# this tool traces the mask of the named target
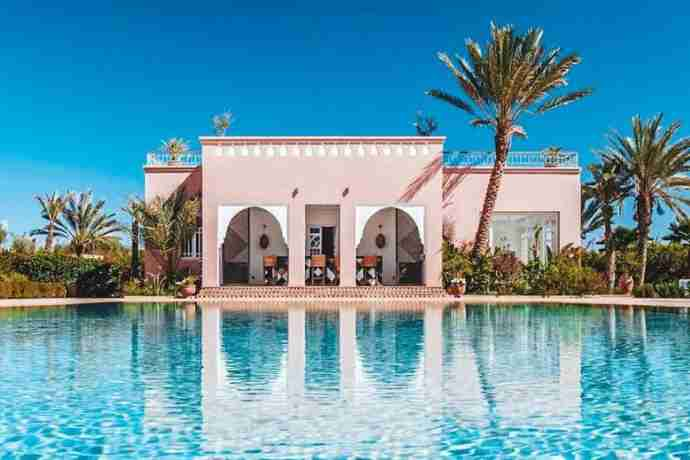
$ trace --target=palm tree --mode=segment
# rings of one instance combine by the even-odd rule
[[[420,110],[416,114],[416,120],[413,125],[415,128],[418,136],[424,136],[422,137],[431,136],[438,128],[438,124],[434,117],[429,116],[425,116]]]
[[[677,243],[686,244],[690,244],[690,219],[681,219],[671,223],[669,227],[669,234],[663,237],[663,240]]]
[[[29,234],[32,236],[45,236],[45,243],[44,247],[46,251],[52,251],[54,245],[55,233],[55,229],[65,207],[66,202],[70,194],[64,196],[54,191],[52,194],[45,194],[44,196],[36,195],[35,198],[38,202],[41,208],[41,217],[47,222],[44,227],[34,230]]]
[[[607,258],[607,276],[609,283],[609,291],[613,291],[615,285],[616,251],[613,238],[613,223],[614,213],[621,213],[624,200],[629,196],[631,189],[629,182],[620,172],[620,168],[617,164],[610,162],[590,165],[589,170],[592,176],[591,180],[582,185],[582,193],[585,204],[582,220],[584,224],[583,229],[584,234],[603,227],[604,237],[603,241]]]
[[[126,206],[121,209],[130,216],[131,220],[130,236],[131,240],[131,276],[134,278],[138,278],[141,274],[140,268],[141,264],[140,259],[140,250],[139,245],[141,238],[141,227],[144,220],[144,216],[146,205],[142,199],[137,197],[131,197],[128,201]]]
[[[5,227],[1,222],[0,225],[0,251],[2,251],[4,244],[7,239],[8,235],[7,229]]]
[[[79,258],[87,251],[101,247],[105,247],[112,243],[114,235],[122,231],[122,227],[115,219],[115,214],[108,214],[103,211],[106,202],[102,200],[93,202],[91,192],[83,192],[78,195],[72,194],[68,197],[60,220],[56,221],[55,235],[68,241],[68,245]]]
[[[216,135],[221,136],[225,136],[226,129],[229,129],[234,120],[232,112],[227,111],[223,113],[216,115],[212,118],[213,125]]]
[[[169,155],[170,161],[178,161],[180,157],[189,151],[189,145],[184,139],[180,138],[171,138],[165,141],[162,141],[162,150]]]
[[[168,280],[172,280],[177,269],[180,256],[184,243],[192,238],[197,228],[197,222],[200,206],[199,200],[195,197],[188,197],[183,189],[178,189],[166,199],[158,197],[143,209],[143,232],[144,240],[148,247],[157,250],[165,262]]]
[[[632,120],[633,137],[625,137],[614,131],[609,136],[609,145],[603,154],[605,159],[615,162],[621,167],[621,172],[633,183],[636,206],[635,218],[637,222],[637,238],[638,256],[640,260],[639,283],[645,283],[648,242],[652,220],[653,209],[660,215],[667,207],[679,218],[686,218],[684,207],[690,204],[690,200],[679,193],[690,191],[690,178],[686,175],[690,170],[690,138],[684,138],[674,142],[672,140],[681,125],[677,121],[670,124],[665,130],[660,129],[664,115],[660,114],[644,122],[636,115]]]
[[[566,77],[573,67],[580,62],[580,57],[574,53],[561,57],[560,47],[547,52],[542,45],[543,30],[531,29],[524,35],[518,35],[512,26],[498,27],[491,23],[491,38],[484,53],[479,45],[471,40],[465,41],[469,62],[458,56],[453,60],[445,53],[439,53],[437,58],[448,67],[468,100],[437,89],[429,90],[428,94],[466,112],[472,116],[471,125],[477,127],[488,127],[494,130],[495,158],[475,238],[473,253],[477,254],[487,247],[491,220],[513,136],[526,137],[526,132],[518,123],[522,114],[527,113],[541,114],[562,107],[591,94],[591,89],[585,89],[550,98],[552,91],[567,85]]]

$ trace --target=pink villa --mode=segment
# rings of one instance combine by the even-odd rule
[[[145,200],[168,195],[178,187],[201,197],[202,208],[197,235],[184,248],[182,265],[201,275],[204,288],[232,285],[336,285],[350,287],[362,285],[410,285],[434,287],[441,286],[441,251],[444,225],[453,227],[455,241],[473,239],[494,157],[489,153],[444,151],[445,137],[233,137],[200,137],[201,153],[186,154],[172,162],[163,154],[150,154],[145,168]],[[580,245],[580,173],[575,152],[511,152],[493,219],[490,238],[492,247],[506,247],[526,262],[536,247],[539,258],[567,244]],[[145,260],[146,272],[160,271],[160,262],[152,251],[147,251]]]

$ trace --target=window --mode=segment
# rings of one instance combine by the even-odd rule
[[[186,242],[185,242],[182,253],[182,258],[201,258],[202,250],[202,231],[201,227],[199,227],[192,238]]]
[[[499,248],[513,252],[525,264],[536,257],[545,262],[548,252],[557,252],[559,248],[558,243],[558,213],[495,213],[492,219],[490,235],[490,244],[492,248]]]

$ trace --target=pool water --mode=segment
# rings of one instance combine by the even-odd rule
[[[0,458],[296,458],[384,458],[603,457],[616,458],[671,457],[690,458],[690,329],[687,312],[633,308],[563,307],[529,305],[509,306],[386,307],[363,304],[325,309],[295,305],[269,311],[229,305],[112,304],[0,310]]]

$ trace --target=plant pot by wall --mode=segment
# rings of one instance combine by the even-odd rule
[[[448,285],[447,290],[448,294],[453,296],[455,297],[459,297],[464,295],[466,290],[466,286],[464,284],[452,283]]]
[[[191,284],[193,285],[188,285],[180,287],[180,295],[184,298],[188,298],[194,296],[196,293],[196,285]]]

